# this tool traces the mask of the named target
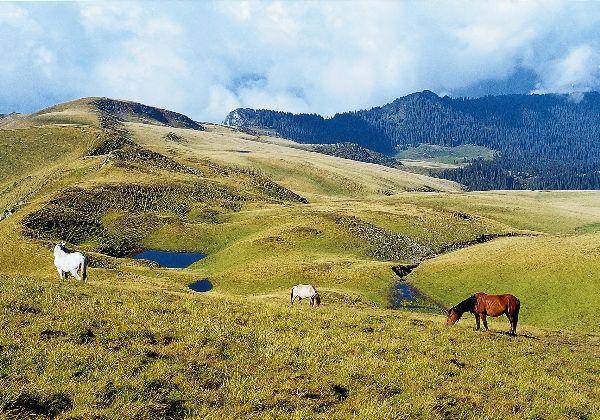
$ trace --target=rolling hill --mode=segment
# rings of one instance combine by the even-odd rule
[[[597,140],[600,136],[600,93],[593,92],[577,95],[561,95],[557,94],[489,96],[475,99],[440,97],[429,90],[401,97],[388,104],[370,109],[343,113],[327,118],[312,114],[295,114],[267,110],[235,109],[225,119],[225,125],[263,130],[303,143],[330,143],[351,142],[363,147],[392,156],[414,147],[433,146],[455,147],[460,146],[479,147],[485,150],[480,159],[477,154],[467,154],[473,165],[434,172],[439,176],[457,181],[475,190],[488,189],[596,189],[600,187],[598,168],[600,164],[600,150]]]
[[[206,417],[388,418],[393,417],[448,418],[592,418],[598,416],[599,329],[593,319],[598,310],[597,283],[593,275],[600,234],[600,192],[465,192],[461,184],[386,166],[317,153],[301,144],[257,132],[193,121],[185,116],[131,102],[90,98],[59,105],[30,115],[11,116],[0,128],[0,408],[2,416],[165,418]],[[465,319],[452,329],[443,328],[443,312],[430,298],[446,308],[479,288],[500,292],[515,291],[523,303],[518,338],[499,333],[507,327],[505,319],[491,321],[491,333],[472,332],[472,319]],[[59,281],[52,260],[52,247],[60,239],[89,256],[91,265],[87,284]],[[404,281],[416,287],[430,306],[418,311],[392,310],[390,295],[398,282],[393,266],[419,265]],[[167,269],[129,258],[141,249],[202,252],[208,256],[184,270]],[[324,299],[320,309],[289,304],[289,287],[297,283],[315,283]],[[192,293],[188,284],[209,277],[214,289],[206,293]]]

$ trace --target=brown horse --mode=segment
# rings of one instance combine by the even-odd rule
[[[468,311],[474,314],[476,322],[476,329],[480,330],[480,318],[487,332],[488,329],[486,316],[496,317],[505,314],[509,320],[510,324],[509,335],[516,335],[516,331],[520,306],[520,300],[514,296],[509,294],[497,295],[490,295],[480,292],[471,296],[450,309],[447,316],[446,326],[454,325],[461,317],[464,313]]]

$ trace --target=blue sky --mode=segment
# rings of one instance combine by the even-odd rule
[[[104,96],[133,100],[182,112],[200,121],[221,121],[228,112],[237,107],[267,108],[298,112],[332,113],[381,105],[410,92],[428,89],[443,95],[476,95],[531,92],[575,92],[600,89],[600,3],[556,2],[214,2],[143,2],[24,3],[0,3],[0,112],[29,112],[52,104],[84,96]]]

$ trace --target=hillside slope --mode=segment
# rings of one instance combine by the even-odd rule
[[[3,230],[10,243],[23,235],[36,240],[27,246],[42,246],[61,239],[95,253],[98,266],[111,265],[110,257],[130,256],[137,250],[155,246],[212,252],[205,264],[214,280],[223,279],[220,287],[234,291],[234,276],[227,264],[235,263],[238,274],[246,272],[245,282],[261,273],[255,268],[267,262],[262,255],[250,252],[245,260],[242,255],[263,244],[266,250],[277,252],[272,258],[297,262],[280,266],[274,263],[277,273],[258,282],[259,287],[238,287],[238,292],[265,291],[286,287],[291,279],[317,275],[319,266],[343,266],[348,274],[355,266],[365,277],[352,276],[351,289],[382,303],[390,280],[389,264],[371,254],[373,245],[368,238],[357,237],[340,221],[354,205],[349,201],[362,197],[375,204],[379,198],[405,191],[461,191],[454,183],[371,164],[363,164],[291,147],[278,139],[253,136],[223,127],[208,125],[202,130],[122,121],[106,111],[99,113],[87,99],[53,107],[21,122],[22,128],[1,130],[3,141],[3,177],[0,181],[0,202],[4,209]],[[459,234],[441,235],[440,241],[464,240],[488,231],[507,231],[503,225],[483,222],[468,228]],[[67,124],[48,123],[40,126],[40,115],[84,116]],[[318,246],[313,249],[319,260],[311,260],[305,253],[315,231]],[[418,258],[413,252],[397,252],[392,260]],[[7,253],[5,269],[9,269],[13,256]],[[268,246],[273,237],[283,249]],[[239,247],[237,260],[228,254]],[[278,242],[284,236],[289,237],[286,245]],[[340,275],[328,281],[334,285]],[[27,151],[28,160],[20,158]],[[246,263],[248,270],[238,270]]]
[[[593,283],[584,283],[588,269],[567,270],[577,264],[587,265],[596,252],[595,231],[600,224],[600,194],[596,192],[512,192],[466,193],[455,183],[379,165],[358,162],[308,151],[287,140],[210,124],[198,130],[100,112],[84,100],[52,108],[39,116],[22,118],[18,127],[0,129],[0,206],[0,274],[0,416],[177,418],[210,416],[222,418],[256,417],[469,418],[594,417],[598,415],[598,332],[596,325],[584,322],[597,307],[597,300],[580,300]],[[392,268],[399,264],[420,264],[409,280],[446,307],[469,295],[482,277],[489,291],[511,285],[523,302],[518,338],[505,336],[506,319],[491,321],[491,333],[474,333],[471,318],[450,329],[443,328],[444,316],[434,304],[423,313],[387,310],[398,279]],[[52,248],[61,239],[90,258],[89,283],[60,282],[53,265]],[[207,253],[207,257],[184,270],[167,269],[129,258],[143,248]],[[551,318],[558,305],[539,305],[557,266],[571,272],[569,300],[561,303],[571,316]],[[289,304],[289,288],[296,283],[315,283],[324,301],[320,309]],[[544,256],[562,254],[558,260],[529,271],[527,287],[521,285],[524,252],[537,264]],[[214,289],[201,295],[189,291],[188,284],[208,276]],[[479,259],[460,257],[474,252]],[[514,244],[503,254],[504,243]]]
[[[475,145],[497,152],[496,159],[477,161],[476,165],[440,172],[443,177],[456,180],[475,189],[533,188],[568,189],[594,189],[600,187],[600,178],[596,170],[600,160],[600,148],[597,141],[600,135],[600,93],[592,92],[576,96],[549,94],[545,95],[511,95],[470,99],[440,97],[428,91],[405,96],[383,106],[361,111],[341,113],[327,119],[317,115],[283,113],[267,110],[235,109],[226,118],[224,123],[234,126],[267,129],[283,137],[306,143],[328,143],[351,142],[373,150],[392,155],[400,150],[425,144],[444,146]]]
[[[597,339],[571,333],[554,333],[530,328],[515,339],[499,333],[484,334],[472,331],[471,325],[445,329],[437,316],[353,306],[327,299],[319,310],[310,310],[306,305],[290,307],[288,300],[272,296],[250,299],[214,293],[194,294],[172,281],[171,274],[146,270],[116,275],[110,271],[94,270],[89,284],[60,283],[50,274],[11,277],[0,274],[0,304],[1,340],[0,415],[10,417],[52,416],[87,418],[231,418],[254,417],[283,418],[443,418],[448,419],[597,418],[598,412],[600,356]]]

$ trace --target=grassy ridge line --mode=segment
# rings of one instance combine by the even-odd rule
[[[533,329],[515,340],[501,334],[472,332],[470,328],[444,329],[441,317],[385,311],[371,308],[345,307],[328,301],[320,310],[280,303],[267,296],[250,300],[224,295],[182,293],[168,281],[142,276],[123,279],[108,270],[85,286],[42,278],[1,276],[0,314],[4,327],[0,333],[2,363],[0,367],[0,411],[33,410],[65,416],[150,417],[195,417],[236,418],[242,416],[312,418],[385,418],[401,416],[415,418],[510,418],[598,416],[598,344],[576,334],[560,335]],[[464,383],[477,383],[477,387],[465,387]]]
[[[383,191],[397,192],[427,188],[445,191],[460,191],[460,185],[451,182],[381,166],[334,157],[287,146],[285,142],[253,136],[221,126],[207,125],[203,132],[130,123],[126,126],[134,132],[136,141],[145,146],[155,148],[165,153],[178,155],[203,157],[219,163],[257,168],[277,182],[301,195],[313,198],[320,195],[333,196],[381,195]],[[185,142],[165,142],[164,136],[170,132],[177,133]]]

